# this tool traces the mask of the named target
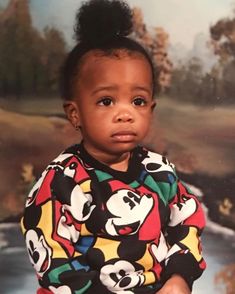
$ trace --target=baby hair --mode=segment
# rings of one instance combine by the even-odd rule
[[[75,37],[77,44],[68,55],[63,67],[61,77],[61,95],[64,100],[72,100],[74,96],[74,86],[79,74],[79,67],[81,64],[84,55],[92,50],[97,50],[105,56],[119,57],[119,51],[123,51],[130,55],[138,53],[145,57],[151,68],[152,73],[153,93],[154,95],[156,91],[156,83],[155,68],[152,60],[148,52],[141,44],[129,37],[133,30],[132,12],[127,3],[121,0],[91,0],[82,4],[76,15],[76,20],[74,28]]]

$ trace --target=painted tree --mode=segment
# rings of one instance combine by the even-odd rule
[[[235,291],[235,283],[234,279],[235,271],[235,265],[233,264],[226,266],[217,274],[215,278],[215,282],[220,290],[220,288],[222,288],[224,293],[229,294],[233,294]]]
[[[178,66],[173,70],[172,79],[172,85],[170,90],[170,94],[177,100],[181,100],[187,102],[193,103],[197,103],[201,104],[202,103],[201,99],[201,95],[199,93],[201,85],[203,73],[202,72],[202,67],[201,60],[195,57],[194,57],[184,64]]]
[[[210,28],[211,42],[214,49],[214,53],[219,57],[219,66],[217,70],[220,69],[220,71],[217,75],[221,74],[221,78],[224,92],[229,103],[234,103],[235,87],[235,30],[235,17],[231,18],[226,18],[222,19],[217,22]],[[235,293],[235,283],[234,279],[235,271],[235,264],[231,264],[223,268],[217,275],[215,280],[218,286],[220,286],[224,289],[227,294]]]
[[[226,62],[230,59],[235,57],[235,18],[229,19],[230,18],[225,18],[220,20],[212,26],[211,25],[210,31],[212,42],[212,46],[213,44],[215,54],[217,54],[220,58],[221,62]]]
[[[30,12],[28,0],[11,0],[5,10],[1,11],[0,20],[0,95],[4,97],[11,96],[15,96],[19,98],[23,95],[51,94],[56,92],[56,80],[58,80],[59,69],[66,53],[66,46],[62,34],[57,30],[50,28],[46,28],[44,32],[40,32],[32,26],[32,22]]]
[[[220,78],[222,83],[222,90],[219,96],[223,96],[227,103],[234,103],[235,86],[234,82],[235,76],[235,17],[231,18],[226,18],[222,19],[217,22],[210,28],[211,42],[214,52],[219,58],[219,63],[217,71],[218,71],[218,78]]]
[[[160,92],[164,92],[170,87],[171,83],[171,77],[172,73],[173,65],[168,55],[167,51],[169,43],[169,36],[163,28],[159,27],[153,28],[150,34],[145,23],[144,22],[143,15],[141,9],[137,7],[133,8],[134,32],[134,37],[149,50],[152,56],[157,68],[157,83],[159,87],[158,89]]]
[[[24,76],[26,80],[30,76],[27,76],[27,72],[30,66],[30,46],[31,42],[26,42],[30,39],[31,31],[31,19],[29,14],[28,3],[27,1],[22,1],[12,0],[6,10],[1,13],[0,31],[1,31],[0,57],[1,59],[0,66],[1,78],[3,84],[2,86],[6,92],[13,92],[19,95],[22,93],[24,86]]]

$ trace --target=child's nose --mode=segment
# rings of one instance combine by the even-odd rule
[[[133,114],[131,113],[132,112],[126,109],[123,109],[121,110],[116,114],[115,118],[115,122],[133,122]]]

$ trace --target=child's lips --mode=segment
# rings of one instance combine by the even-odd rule
[[[122,142],[127,142],[134,141],[132,140],[136,137],[136,133],[132,131],[121,131],[114,133],[110,136],[113,138],[117,141]]]

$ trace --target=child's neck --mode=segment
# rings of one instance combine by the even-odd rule
[[[122,171],[127,171],[129,163],[130,155],[131,154],[130,152],[126,152],[119,155],[120,154],[108,154],[101,151],[93,150],[84,144],[84,146],[88,153],[97,160],[102,163],[110,167],[115,170]]]
[[[130,156],[130,152],[126,152],[128,153],[121,154],[123,155],[115,162],[109,165],[111,168],[119,171],[127,171],[129,163]]]

